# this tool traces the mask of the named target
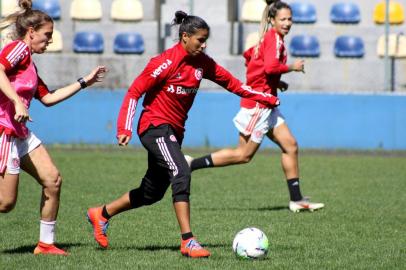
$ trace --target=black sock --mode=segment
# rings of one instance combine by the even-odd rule
[[[192,232],[188,232],[188,233],[181,234],[182,240],[187,240],[193,237],[193,236]]]
[[[287,182],[290,195],[290,200],[293,201],[299,201],[303,199],[303,198],[300,191],[299,178],[291,178],[293,179],[288,179]]]
[[[194,159],[191,164],[191,171],[197,170],[198,169],[211,167],[215,166],[213,164],[212,158],[210,153],[209,155]]]
[[[108,213],[106,209],[106,208],[105,204],[102,209],[102,216],[107,219],[110,219],[111,217]]]

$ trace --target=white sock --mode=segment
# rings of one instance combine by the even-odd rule
[[[48,244],[53,244],[55,240],[55,231],[56,221],[45,221],[41,220],[40,223],[40,242],[42,242]]]

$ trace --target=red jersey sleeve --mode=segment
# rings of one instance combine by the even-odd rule
[[[137,104],[139,99],[143,94],[157,86],[161,84],[167,77],[173,65],[173,61],[169,58],[168,54],[163,54],[150,60],[150,61],[142,72],[133,82],[129,88],[125,96],[122,104],[120,110],[117,122],[117,135],[125,135],[132,136],[132,131],[133,120],[135,113]]]
[[[229,91],[241,97],[250,99],[261,103],[267,106],[271,107],[275,106],[278,101],[277,97],[265,93],[252,90],[251,87],[244,84],[236,78],[229,72],[221,66],[217,64],[214,60],[207,56],[205,63],[205,71],[203,77],[208,79],[218,84]]]
[[[243,53],[243,56],[245,60],[245,66],[247,67],[252,57],[252,53],[254,52],[256,46],[254,46],[250,48]]]
[[[38,77],[38,82],[37,91],[36,91],[34,96],[35,98],[40,100],[41,99],[49,93],[49,90],[47,86],[39,76]]]
[[[285,73],[289,71],[289,69],[287,65],[280,62],[280,49],[278,44],[282,44],[281,38],[276,32],[271,31],[266,34],[264,41],[264,49],[263,53],[264,61],[264,68],[266,73],[274,75],[279,74]]]
[[[0,63],[4,66],[6,71],[9,71],[14,68],[20,64],[23,64],[30,60],[30,51],[28,47],[24,42],[20,40],[16,40],[6,45],[0,53]]]

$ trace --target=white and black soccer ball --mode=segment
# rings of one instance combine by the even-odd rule
[[[244,229],[237,233],[233,241],[233,250],[238,258],[249,259],[258,259],[263,258],[267,255],[269,247],[269,242],[267,236],[262,231],[258,229],[253,227],[249,227]]]

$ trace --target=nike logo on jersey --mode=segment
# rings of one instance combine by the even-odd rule
[[[168,59],[165,60],[167,61],[163,63],[157,68],[156,68],[152,74],[149,74],[154,78],[155,78],[161,74],[162,72],[163,71],[169,67],[172,63],[172,61]]]

